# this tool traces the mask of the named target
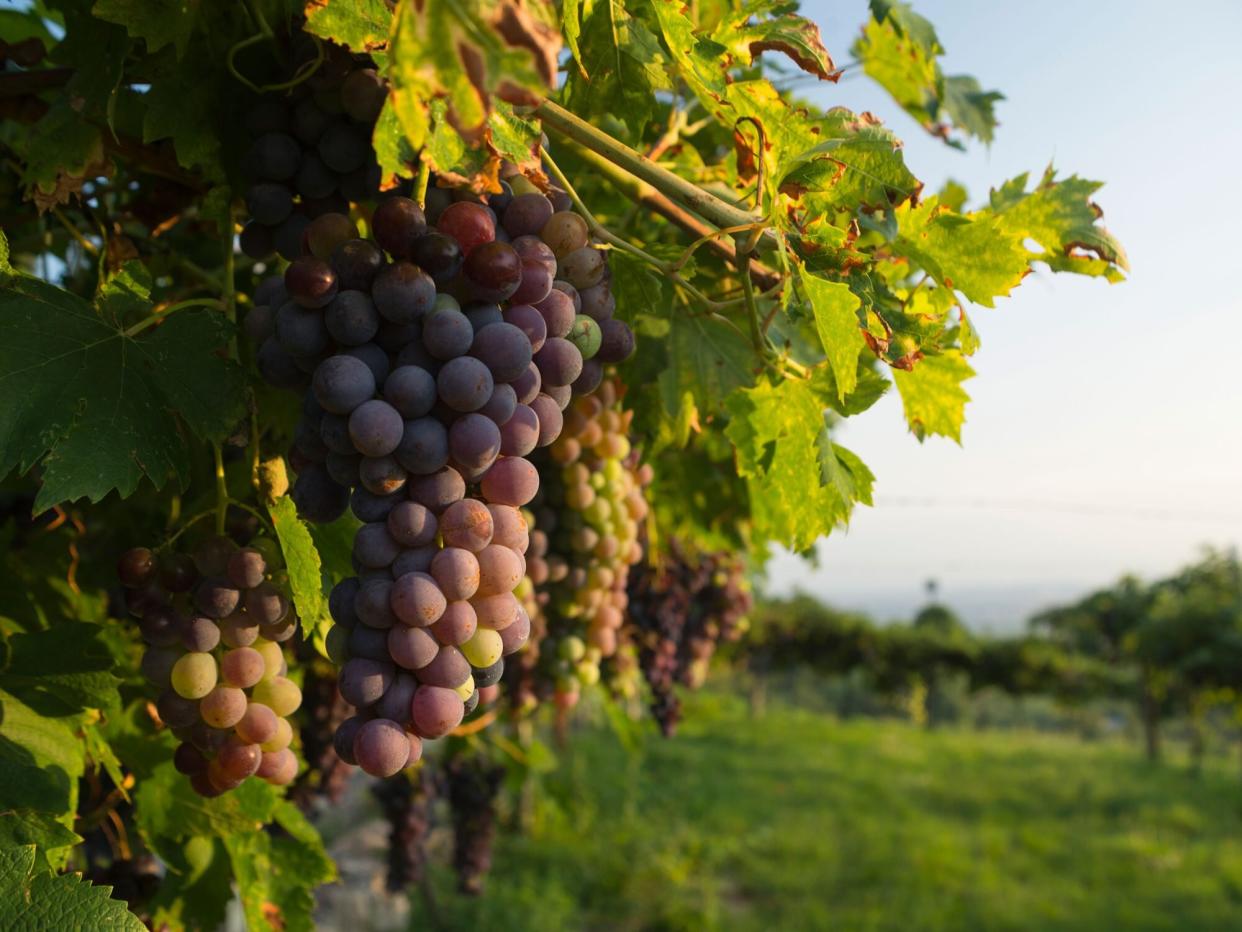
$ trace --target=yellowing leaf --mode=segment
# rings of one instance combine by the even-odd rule
[[[838,399],[842,400],[853,391],[857,382],[857,368],[859,356],[866,344],[859,325],[858,311],[861,301],[844,283],[830,281],[810,273],[800,266],[799,279],[808,299],[815,322],[816,330],[834,375]]]
[[[894,369],[894,379],[901,397],[906,418],[912,432],[922,441],[929,433],[949,437],[960,444],[961,427],[965,420],[964,409],[969,397],[960,384],[976,374],[959,352],[951,351],[941,355],[924,357],[909,371]]]

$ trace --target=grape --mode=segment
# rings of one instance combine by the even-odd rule
[[[401,259],[411,259],[415,240],[427,232],[427,221],[423,211],[416,202],[406,197],[394,196],[385,199],[376,208],[372,217],[372,231],[376,240],[383,249],[395,257]]]
[[[450,360],[444,364],[436,378],[439,398],[454,411],[463,412],[475,411],[484,406],[492,395],[494,387],[492,374],[484,362],[472,357],[462,356]]]
[[[140,662],[140,670],[144,677],[154,684],[161,687],[168,687],[171,682],[171,674],[174,667],[182,656],[181,650],[154,647],[147,650],[143,655]]]
[[[419,324],[416,341],[408,344],[399,351],[395,363],[398,368],[409,365],[417,366],[425,370],[434,377],[438,373],[441,363],[427,351],[422,342],[422,328]]]
[[[404,767],[410,755],[410,743],[399,723],[387,719],[379,718],[367,722],[359,729],[354,739],[354,756],[359,766],[371,776],[384,778],[394,775]]]
[[[378,311],[387,319],[396,323],[410,323],[420,318],[433,308],[436,295],[434,279],[417,266],[410,262],[400,261],[382,269],[375,276],[370,289]]]
[[[297,192],[305,199],[318,199],[330,197],[337,189],[338,183],[337,177],[314,152],[305,152],[294,182]],[[313,249],[312,253],[322,257],[321,253]]]
[[[384,520],[393,506],[403,498],[400,488],[395,493],[385,494],[376,494],[364,488],[356,488],[349,499],[349,506],[355,517],[364,522]]]
[[[181,728],[190,726],[199,720],[199,705],[198,701],[181,697],[175,692],[171,690],[164,690],[157,700],[156,706],[161,720],[171,728]]]
[[[227,647],[246,647],[253,644],[259,633],[257,623],[243,612],[229,616],[220,622],[221,639]]]
[[[413,478],[409,486],[409,498],[425,506],[438,515],[450,505],[462,499],[465,493],[465,483],[459,472],[451,467],[445,467],[432,474]]]
[[[517,399],[515,389],[509,384],[502,383],[494,386],[491,395],[486,404],[478,411],[499,426],[503,425],[512,417],[517,405]]]
[[[290,355],[273,336],[263,342],[256,356],[256,363],[263,380],[276,387],[287,389],[299,389],[305,382],[305,375]]]
[[[480,577],[479,564],[473,553],[466,549],[455,547],[446,547],[435,555],[431,562],[430,571],[445,599],[451,602],[469,599],[478,589]]]
[[[510,591],[488,596],[477,596],[471,601],[478,618],[479,625],[499,631],[513,624],[522,610],[519,602]]]
[[[473,637],[461,646],[461,653],[472,667],[485,669],[501,661],[504,646],[501,634],[489,628],[479,627]]]
[[[353,453],[344,454],[330,451],[325,458],[324,465],[329,475],[333,481],[344,487],[351,488],[361,482],[359,468],[363,459],[359,454]],[[400,471],[402,482],[404,481],[404,472]]]
[[[354,739],[361,728],[369,719],[362,715],[356,715],[347,719],[338,726],[333,738],[333,745],[338,757],[348,764],[357,765],[357,760],[353,748]]]
[[[337,355],[324,360],[315,370],[312,385],[315,398],[326,411],[345,416],[374,395],[376,386],[374,375],[366,364],[354,357]]]
[[[322,464],[312,463],[301,471],[290,493],[300,515],[306,519],[318,523],[329,523],[340,517],[348,506],[349,498],[348,490],[333,481]]]
[[[418,548],[433,543],[437,533],[437,519],[426,507],[415,502],[408,501],[397,504],[387,516],[387,527],[392,539],[403,547]]]
[[[318,155],[330,169],[340,174],[348,173],[362,166],[366,161],[370,148],[368,138],[359,129],[342,122],[337,122],[329,126],[318,141],[317,148]]]
[[[528,405],[538,394],[542,386],[542,379],[538,369],[533,362],[527,367],[525,372],[511,383],[515,392],[517,403]]]
[[[271,679],[281,674],[285,664],[283,653],[278,644],[265,640],[258,640],[255,649],[263,657],[265,665],[263,677],[264,680]]]
[[[573,392],[572,385],[558,386],[549,386],[544,386],[544,393],[553,400],[561,411],[564,411],[573,397]]]
[[[386,637],[386,649],[396,663],[405,669],[416,670],[423,668],[434,659],[440,648],[435,639],[427,629],[402,625],[398,625],[389,630]]]
[[[348,631],[346,642],[345,660],[351,657],[362,657],[380,661],[389,661],[388,637],[392,630],[409,630],[401,625],[385,629],[375,628],[364,625],[360,625]],[[343,631],[346,629],[334,628],[333,631]]]
[[[373,154],[369,154],[367,162],[361,167],[343,176],[340,183],[340,192],[342,196],[351,201],[361,201],[374,200],[380,193],[379,189],[383,174],[381,169]]]
[[[387,85],[374,69],[365,68],[352,71],[345,79],[341,88],[341,100],[345,113],[358,123],[374,123],[380,113],[387,97]]]
[[[117,575],[124,586],[135,588],[143,585],[152,579],[156,571],[157,565],[152,551],[144,547],[136,547],[126,551],[118,561],[117,570]]]
[[[200,713],[204,722],[216,728],[231,728],[240,721],[247,708],[247,700],[245,692],[241,689],[230,686],[216,686],[199,703]]]
[[[476,593],[480,596],[490,596],[513,591],[524,575],[524,569],[520,555],[510,548],[492,543],[477,554],[477,561],[479,572],[479,582]]]
[[[328,347],[329,335],[324,324],[322,314],[318,311],[301,307],[289,301],[276,312],[275,321],[275,335],[282,348],[293,357],[303,357],[316,356]]]
[[[243,254],[257,261],[263,261],[269,258],[276,251],[275,232],[270,228],[256,222],[252,221],[245,224],[238,238],[239,248]]]
[[[463,273],[472,286],[472,293],[481,299],[491,301],[505,300],[517,290],[522,278],[522,260],[512,246],[502,242],[494,242],[481,245],[468,254],[463,269]]]
[[[240,600],[240,592],[225,579],[217,577],[212,577],[201,581],[195,591],[194,601],[197,608],[206,615],[216,619],[224,618],[236,609]]]
[[[475,248],[492,241],[495,236],[495,220],[487,208],[479,204],[466,201],[458,201],[445,208],[436,222],[438,231],[453,238],[459,245],[463,254],[468,257]]]
[[[339,625],[352,628],[357,622],[357,616],[354,610],[354,601],[359,591],[361,585],[358,577],[348,577],[335,585],[329,595],[329,612],[333,620]]]
[[[275,308],[265,305],[256,305],[246,314],[243,325],[249,339],[256,345],[260,345],[270,337],[274,335],[275,319]],[[287,301],[286,295],[280,303]]]
[[[511,304],[528,304],[532,305],[545,299],[552,290],[553,272],[540,262],[533,259],[522,259],[522,267],[521,280],[518,286],[510,296]]]
[[[547,337],[565,337],[572,327],[576,312],[574,303],[570,296],[559,290],[553,290],[541,301],[534,305],[545,321]]]
[[[464,702],[464,715],[467,716],[473,713],[478,706],[480,701],[480,692],[477,688],[473,688],[469,696]],[[471,682],[473,686],[473,678]]]
[[[567,339],[577,347],[584,360],[592,358],[598,352],[602,336],[600,326],[595,320],[583,314],[576,317]]]
[[[531,341],[524,331],[511,323],[502,322],[486,327],[475,336],[469,348],[471,355],[484,362],[497,382],[512,382],[524,373],[532,361]]]
[[[262,554],[254,548],[242,548],[233,553],[229,558],[227,565],[227,574],[231,582],[240,589],[249,589],[259,585],[263,581],[267,568],[266,562]]]
[[[289,749],[285,748],[274,751],[262,753],[260,763],[254,775],[273,785],[281,786],[290,784],[297,775],[298,765],[296,756]]]
[[[615,311],[616,302],[608,285],[603,283],[585,289],[580,292],[581,306],[580,313],[588,316],[601,324],[612,317]]]
[[[292,132],[304,145],[313,146],[332,122],[331,116],[318,107],[312,98],[305,98],[297,104],[294,109],[292,121]]]
[[[300,256],[291,262],[285,273],[284,281],[285,287],[294,305],[285,305],[285,307],[299,305],[304,308],[314,309],[321,308],[328,304],[336,294],[339,286],[337,273],[328,263],[313,256]],[[277,334],[280,335],[280,312],[277,314]],[[310,350],[300,354],[319,351]],[[291,352],[299,353],[288,346]]]
[[[554,290],[560,291],[569,297],[574,307],[574,314],[581,313],[581,298],[578,289],[572,284],[562,279],[556,279],[553,284]]]
[[[258,624],[273,624],[283,619],[288,611],[288,602],[280,592],[269,582],[263,582],[246,592],[245,599],[246,612]]]
[[[272,752],[282,750],[289,746],[293,737],[292,726],[285,718],[276,717],[276,733],[274,737],[261,744],[262,750],[266,752]],[[252,705],[261,705],[253,702]]]
[[[349,416],[349,431],[354,447],[366,457],[383,457],[397,450],[402,442],[405,425],[400,413],[385,401],[374,399],[362,403]]]
[[[512,187],[507,181],[503,180],[498,182],[500,191],[489,194],[487,198],[487,205],[497,216],[501,215],[506,207],[512,202],[514,195]]]
[[[443,212],[454,200],[453,191],[446,188],[439,188],[433,185],[425,191],[424,208],[429,223],[436,223]]]
[[[201,750],[187,743],[178,745],[173,756],[174,768],[180,773],[191,776],[204,773],[208,765],[208,760]]]
[[[180,632],[182,643],[187,650],[195,652],[211,652],[220,642],[220,629],[212,619],[201,616],[196,616],[186,621]],[[147,637],[146,624],[152,616],[148,615],[144,620],[144,638],[151,643],[158,643]]]
[[[252,103],[245,117],[245,128],[249,134],[256,137],[268,133],[285,133],[290,125],[289,113],[284,103],[279,97],[272,95],[264,95]]]
[[[393,582],[390,597],[390,604],[393,612],[400,621],[411,626],[425,627],[437,621],[444,611],[446,604],[446,600],[433,577],[425,573],[413,572],[402,575]]]
[[[365,491],[381,498],[387,498],[400,492],[405,485],[408,477],[405,470],[394,456],[387,455],[378,457],[362,457],[357,465],[357,481]]]
[[[472,673],[477,689],[485,689],[500,682],[504,671],[504,659],[498,659],[493,663],[483,668],[475,667]],[[500,633],[503,643],[504,633]],[[505,630],[512,630],[515,625]]]
[[[450,445],[448,433],[440,422],[432,417],[423,417],[403,422],[403,432],[395,454],[400,464],[412,474],[418,476],[433,474],[444,467],[448,460]]]
[[[365,580],[360,587],[355,600],[355,609],[358,619],[362,624],[375,629],[387,629],[396,624],[397,618],[393,611],[391,602],[393,586],[391,581],[376,578]]]
[[[279,132],[270,132],[257,137],[250,150],[248,161],[252,173],[258,178],[269,181],[283,181],[293,177],[297,170],[301,159],[301,148],[293,137]]]
[[[470,413],[458,418],[453,424],[448,433],[448,448],[453,461],[469,470],[482,470],[491,465],[499,454],[500,448],[500,430],[492,420],[480,414]]]
[[[220,675],[226,685],[243,689],[252,687],[262,679],[266,669],[264,657],[258,650],[243,646],[225,652],[220,661]]]
[[[558,274],[580,291],[600,283],[604,277],[605,267],[605,259],[602,251],[590,246],[585,246],[558,258]]]
[[[254,701],[267,705],[280,717],[286,717],[296,711],[301,704],[302,698],[301,690],[295,683],[283,676],[275,676],[261,681],[252,689],[252,697]]]
[[[330,264],[338,279],[339,287],[343,290],[369,291],[375,278],[384,264],[384,255],[374,243],[364,239],[350,239],[339,244],[332,253]]]
[[[506,456],[526,456],[538,446],[540,435],[540,421],[534,410],[525,404],[518,404],[512,417],[500,428],[501,438],[500,453]]]
[[[320,435],[318,425],[313,420],[303,417],[295,427],[294,440],[294,447],[301,453],[310,460],[317,461],[322,460],[329,452]]]
[[[580,395],[589,395],[597,389],[602,381],[604,373],[603,363],[599,359],[598,357],[584,361],[582,373],[572,384],[570,393]]]
[[[231,741],[220,748],[214,763],[218,765],[220,770],[230,779],[240,781],[254,774],[258,769],[261,758],[261,749],[255,744],[235,743]]]
[[[477,628],[477,614],[468,601],[455,601],[448,604],[443,615],[430,629],[436,640],[445,645],[459,645],[470,638]]]
[[[602,339],[597,358],[603,363],[619,363],[625,361],[633,354],[635,347],[635,339],[632,331],[627,324],[619,320],[609,319],[601,324]]]
[[[543,266],[547,272],[550,281],[556,272],[557,260],[551,249],[538,236],[526,235],[514,239],[511,246],[524,262],[535,262]]]
[[[182,655],[172,666],[170,678],[172,687],[179,696],[186,699],[200,699],[208,694],[215,687],[217,680],[217,668],[215,659],[211,654],[202,652],[193,652]]]
[[[500,306],[493,302],[473,302],[465,308],[464,312],[471,324],[475,334],[488,325],[501,322],[504,318]]]
[[[382,384],[389,373],[389,358],[387,353],[374,343],[367,342],[360,345],[347,347],[340,351],[341,355],[347,356],[358,359],[368,366],[377,385]]]
[[[274,248],[281,257],[289,261],[295,261],[301,254],[304,233],[312,219],[303,213],[295,211],[282,223],[271,232],[272,242]],[[246,250],[247,255],[255,255],[250,250]],[[246,229],[250,229],[252,225],[248,225]]]
[[[288,188],[281,184],[269,183],[260,183],[251,187],[246,196],[247,208],[254,221],[273,227],[284,221],[292,213],[293,201]]]
[[[507,456],[494,463],[482,479],[481,487],[484,495],[490,503],[511,505],[519,507],[528,503],[533,499],[539,488],[539,476],[534,466],[521,457]]]
[[[416,731],[424,738],[436,738],[446,735],[460,724],[464,714],[464,705],[461,699],[452,689],[433,686],[420,686],[416,692],[412,705],[412,717]]]
[[[296,632],[296,620],[292,618],[286,618],[279,621],[260,626],[260,634],[267,640],[282,643],[291,639]]]
[[[437,308],[423,320],[423,345],[432,356],[439,360],[447,360],[467,354],[474,339],[474,332],[469,320],[461,311],[450,308]]]
[[[537,193],[519,195],[512,200],[503,214],[502,223],[506,231],[513,237],[540,233],[553,214],[552,205],[544,195]]]
[[[443,284],[453,279],[461,268],[463,260],[462,250],[454,238],[437,232],[430,232],[414,240],[411,257],[415,263],[429,274],[437,284]]]
[[[471,674],[469,663],[456,647],[446,645],[441,647],[433,660],[417,672],[417,677],[420,683],[431,686],[455,689],[467,681]]]
[[[493,535],[493,525],[491,513],[483,503],[473,499],[463,499],[447,507],[440,518],[439,525],[440,533],[446,546],[460,548],[473,552],[480,551],[490,543]]]
[[[531,631],[531,620],[525,611],[519,611],[518,617],[513,624],[500,631],[503,645],[503,656],[511,655],[521,649],[529,639]]]
[[[523,554],[529,545],[529,531],[527,521],[519,509],[506,505],[488,504],[488,510],[493,519],[492,543],[509,548]]]
[[[421,351],[421,323],[417,321],[409,324],[397,324],[387,320],[381,316],[380,327],[374,342],[387,353],[398,354],[409,344],[414,343]]]
[[[324,313],[324,321],[327,331],[336,342],[348,346],[356,346],[367,343],[375,336],[379,327],[379,317],[375,307],[370,298],[363,292],[355,290],[344,290],[339,292],[327,306]]]
[[[410,723],[412,699],[418,684],[414,677],[402,671],[398,671],[391,686],[375,705],[374,712],[382,719],[389,719],[404,727]]]
[[[543,447],[548,446],[555,441],[562,431],[563,421],[561,407],[556,400],[546,394],[540,394],[530,405],[537,417],[539,427],[538,446]]]
[[[430,568],[431,562],[439,548],[433,544],[428,544],[420,547],[403,550],[391,567],[391,573],[393,580],[411,572],[427,573]]]
[[[586,246],[589,240],[589,231],[586,221],[579,215],[570,211],[560,211],[555,213],[548,219],[540,233],[541,238],[545,241],[558,258]]]
[[[397,556],[400,549],[388,532],[386,523],[376,523],[364,524],[355,534],[353,545],[353,557],[358,564],[369,568],[380,569],[390,566]]]
[[[565,339],[553,337],[547,340],[542,348],[535,356],[534,361],[540,372],[542,383],[545,387],[550,386],[569,386],[581,373],[583,362],[582,355],[576,346]]]
[[[532,352],[537,352],[543,345],[548,334],[546,321],[541,313],[534,307],[528,304],[513,304],[504,311],[504,321],[522,331],[526,338]]]

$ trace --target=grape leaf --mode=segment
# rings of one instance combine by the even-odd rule
[[[310,639],[321,626],[328,624],[323,588],[321,561],[309,528],[297,515],[296,507],[290,497],[283,496],[270,506],[269,510],[285,561],[294,603],[305,635]]]
[[[344,3],[325,0],[310,0],[305,7],[305,31],[344,46],[355,52],[366,52],[385,47],[393,18],[392,10],[384,0],[352,0]]]
[[[417,158],[417,151],[411,146],[400,120],[393,97],[390,95],[386,101],[374,128],[372,143],[382,174],[382,182],[386,185],[393,184],[395,177],[411,177]]]
[[[29,846],[0,849],[0,928],[36,932],[64,932],[69,929],[135,932],[145,932],[146,926],[127,909],[125,902],[109,898],[112,887],[91,885],[78,874],[57,875],[35,869],[35,847]]]
[[[783,380],[776,383],[764,377],[751,388],[736,390],[726,404],[731,418],[724,431],[735,446],[738,473],[746,480],[756,541],[774,541],[798,551],[809,549],[816,541],[847,521],[855,501],[870,502],[872,475],[852,454],[821,439],[825,431],[824,402],[812,381]]]
[[[93,708],[111,711],[119,707],[118,679],[112,672],[115,662],[110,650],[103,640],[100,626],[84,622],[68,621],[49,629],[17,634],[8,639],[9,657],[0,674],[0,687],[34,706],[49,706],[67,714]]]
[[[233,898],[231,862],[222,844],[210,837],[194,836],[178,846],[165,845],[159,854],[169,867],[149,905],[153,929],[176,929],[215,930],[221,927]]]
[[[898,232],[893,244],[893,251],[910,259],[913,265],[927,272],[945,287],[959,292],[972,301],[987,307],[993,307],[995,297],[1008,295],[1029,271],[1030,255],[1021,240],[1004,221],[988,211],[959,214],[941,206],[934,195],[917,206],[903,204],[895,212]]]
[[[145,40],[147,53],[154,53],[170,44],[174,46],[178,59],[183,57],[196,24],[199,7],[197,0],[96,0],[91,12],[98,18],[124,27],[132,38]]]
[[[810,305],[818,335],[834,375],[838,400],[842,401],[856,388],[859,357],[866,344],[861,331],[858,311],[861,301],[846,284],[828,280],[810,273],[799,266],[799,280]]]
[[[70,848],[82,841],[81,837],[59,822],[51,814],[28,809],[11,809],[0,812],[0,850],[29,845],[37,845],[36,867],[42,870],[62,868],[68,857]]]
[[[99,310],[69,292],[11,269],[6,260],[0,268],[0,321],[8,336],[0,345],[0,392],[12,401],[0,410],[0,475],[43,464],[43,483],[35,503],[36,511],[85,496],[96,502],[115,489],[125,498],[134,492],[144,475],[159,489],[169,478],[186,478],[190,463],[182,425],[200,436],[224,437],[243,413],[244,379],[240,367],[213,352],[228,340],[232,327],[221,314],[193,308],[177,312],[139,337],[126,334],[124,323],[101,312],[116,305],[122,292],[133,287],[132,275],[104,286]]]
[[[16,147],[23,160],[22,180],[28,196],[41,211],[68,202],[71,196],[79,193],[86,181],[99,175],[111,175],[112,163],[104,152],[101,132],[74,110],[66,98],[55,102],[40,119],[15,139]]]
[[[713,317],[692,316],[685,313],[676,313],[670,318],[668,334],[664,342],[669,361],[667,369],[659,375],[658,383],[665,410],[670,417],[697,421],[718,413],[727,397],[737,389],[753,383],[751,345],[735,326]]]
[[[221,83],[221,71],[212,68],[208,49],[196,43],[194,53],[184,61],[178,61],[169,50],[155,58],[156,77],[144,99],[146,107],[142,127],[143,142],[148,143],[163,139],[172,139],[178,163],[188,168],[201,168],[213,177],[223,178],[219,165],[222,138],[226,123],[219,116],[221,101],[227,101],[235,91],[231,85]]]
[[[965,419],[964,408],[970,396],[961,388],[961,383],[974,376],[974,371],[959,352],[950,351],[943,354],[923,358],[909,370],[893,369],[894,377],[910,429],[921,442],[929,433],[949,437],[960,444],[961,427]]]
[[[60,12],[64,18],[65,36],[49,53],[49,57],[58,64],[71,68],[73,72],[66,87],[66,99],[83,124],[82,116],[111,127],[127,56],[133,44],[124,28],[91,15],[88,3],[60,4]]]
[[[259,780],[248,780],[238,788],[217,798],[207,799],[195,794],[186,777],[178,773],[171,762],[165,761],[140,782],[134,794],[135,821],[145,840],[159,853],[171,842],[179,842],[195,836],[225,836],[251,834],[272,819],[279,797],[275,788]]]
[[[583,68],[579,40],[582,31],[581,14],[581,0],[562,0],[562,29],[573,58],[579,68],[579,73],[585,78],[590,78]]]
[[[0,797],[6,807],[34,809],[56,815],[71,825],[77,802],[78,781],[85,769],[83,745],[77,734],[83,722],[81,715],[64,715],[52,710],[38,710],[0,689],[0,720],[4,724],[0,737]]]
[[[768,17],[759,16],[749,8],[727,17],[718,24],[711,35],[713,41],[728,49],[733,58],[745,65],[749,65],[765,51],[777,51],[786,55],[802,70],[823,80],[836,80],[835,65],[823,44],[819,26],[804,17],[791,13]]]

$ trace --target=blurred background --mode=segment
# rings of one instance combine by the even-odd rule
[[[444,789],[427,783],[395,821],[355,782],[344,807],[321,815],[347,883],[327,890],[319,911],[324,928],[679,929],[1242,929],[1242,602],[1242,388],[1233,358],[1240,300],[1212,252],[1231,237],[1242,199],[1235,180],[1242,121],[1227,94],[1242,85],[1242,61],[1234,50],[1242,6],[1229,2],[996,3],[979,0],[921,0],[947,51],[945,66],[1005,92],[996,143],[955,151],[930,138],[860,74],[849,70],[838,85],[806,86],[815,104],[874,111],[905,140],[908,161],[933,190],[952,178],[979,204],[998,182],[1048,165],[1107,183],[1097,197],[1134,270],[1126,284],[1044,274],[975,319],[984,340],[961,445],[907,434],[896,394],[880,402],[890,413],[846,424],[846,441],[877,473],[877,504],[819,547],[814,562],[778,552],[757,584],[755,604],[721,652],[694,665],[688,679],[707,683],[682,697],[681,722],[671,740],[588,701],[584,714],[530,743],[506,768],[480,769],[466,785],[495,802],[484,819],[454,823]],[[868,10],[864,2],[806,2],[839,66]],[[383,899],[383,860],[400,848],[400,830],[431,826],[415,855],[416,892]]]

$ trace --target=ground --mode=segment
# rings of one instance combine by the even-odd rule
[[[770,703],[764,716],[755,718],[735,695],[696,696],[678,737],[668,740],[643,732],[632,755],[606,725],[578,730],[560,753],[561,767],[546,778],[531,834],[508,833],[498,846],[486,896],[476,900],[455,895],[447,872],[435,875],[437,926],[449,929],[558,930],[1091,930],[1242,930],[1242,783],[1235,764],[1221,757],[1195,778],[1180,761],[1150,766],[1133,744],[1010,731],[927,731],[907,724],[872,720],[843,721]],[[414,897],[412,929],[434,929],[424,900]]]

